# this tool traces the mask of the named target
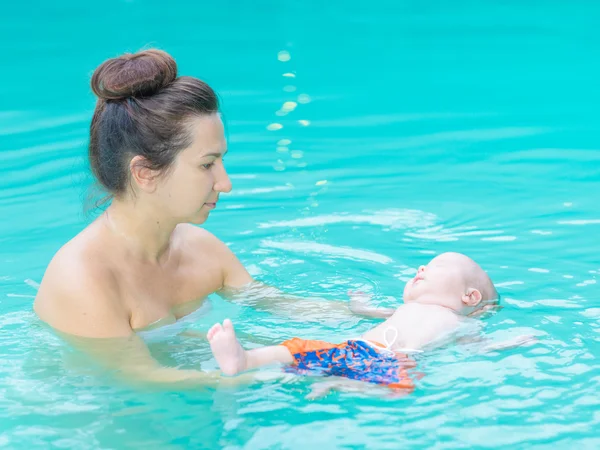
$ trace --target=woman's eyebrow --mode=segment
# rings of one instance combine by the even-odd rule
[[[225,156],[227,154],[228,150],[226,150],[222,153],[218,152],[213,152],[202,155],[202,157],[212,156],[217,157]]]

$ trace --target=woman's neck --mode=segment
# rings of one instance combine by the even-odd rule
[[[177,224],[166,220],[152,213],[149,208],[145,208],[139,203],[135,204],[131,201],[114,199],[103,215],[102,219],[110,231],[123,241],[125,247],[134,257],[151,262],[161,264],[168,260],[172,234]]]

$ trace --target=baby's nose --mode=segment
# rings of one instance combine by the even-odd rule
[[[418,273],[424,272],[425,268],[424,264],[423,266],[422,264],[418,269]]]

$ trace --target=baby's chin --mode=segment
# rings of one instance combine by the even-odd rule
[[[439,296],[434,295],[434,294],[427,286],[423,286],[419,284],[415,284],[408,282],[405,287],[404,291],[403,296],[404,303],[436,304],[438,303]]]
[[[403,299],[405,303],[411,302],[415,300],[416,297],[413,286],[412,281],[410,281],[405,285],[403,293]]]

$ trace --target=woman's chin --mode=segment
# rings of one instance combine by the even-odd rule
[[[197,225],[203,224],[207,220],[209,215],[208,212],[202,210],[197,212],[194,216],[190,218],[189,223],[196,225]]]
[[[204,223],[205,223],[207,218],[195,218],[188,223],[190,223],[196,225],[200,225]]]

